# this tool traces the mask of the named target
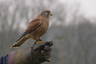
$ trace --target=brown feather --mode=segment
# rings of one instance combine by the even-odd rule
[[[16,41],[16,43],[14,43],[11,47],[10,45],[11,49],[13,47],[18,47],[24,43],[28,38],[29,40],[30,35],[28,34],[26,35],[21,37],[21,38]]]
[[[41,26],[41,24],[40,19],[36,19],[32,21],[31,21],[28,26],[25,32],[30,33],[34,32],[37,28]]]
[[[50,12],[49,11],[45,11],[41,13],[37,18],[33,20],[29,23],[27,28],[24,33],[16,42],[16,44],[13,44],[12,48],[13,47],[17,47],[23,44],[27,39],[32,38],[34,40],[40,40],[40,37],[46,33],[48,29],[49,21]],[[49,15],[44,14],[47,13]]]

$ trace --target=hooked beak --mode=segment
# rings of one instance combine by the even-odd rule
[[[50,16],[52,16],[54,15],[50,13]]]

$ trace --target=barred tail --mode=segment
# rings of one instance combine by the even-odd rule
[[[15,47],[19,47],[20,46],[28,39],[30,38],[26,37],[28,35],[24,33],[16,42],[17,43],[14,43],[11,47],[10,45],[11,48]]]

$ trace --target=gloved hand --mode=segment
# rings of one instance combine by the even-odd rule
[[[29,48],[19,49],[15,51],[10,52],[9,54],[1,58],[0,63],[1,64],[40,64],[47,61],[48,62],[50,61],[48,60],[51,56],[51,47],[53,44],[50,40],[50,42],[46,42],[43,44],[33,49],[32,47]]]

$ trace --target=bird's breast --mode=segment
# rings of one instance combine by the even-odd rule
[[[48,21],[43,21],[45,22],[41,22],[41,26],[36,29],[37,30],[32,33],[32,38],[36,40],[37,39],[39,39],[42,35],[46,33],[48,29],[48,25],[49,25]]]

